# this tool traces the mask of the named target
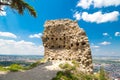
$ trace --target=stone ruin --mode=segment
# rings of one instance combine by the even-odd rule
[[[85,72],[92,73],[93,69],[92,60],[91,52],[88,40],[88,36],[87,38],[85,31],[81,28],[79,26],[77,22],[78,21],[74,21],[67,19],[62,19],[58,20],[52,20],[46,21],[44,26],[45,28],[42,38],[44,47],[45,49],[45,55],[44,53],[45,59],[53,61],[51,60],[58,60],[62,61],[63,60],[68,61],[75,60],[79,62],[80,64],[80,70]]]

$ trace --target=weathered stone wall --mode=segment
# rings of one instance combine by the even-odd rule
[[[93,69],[92,63],[92,59],[91,52],[89,45],[88,38],[86,35],[86,34],[83,29],[81,29],[76,21],[74,21],[67,19],[62,19],[60,20],[54,20],[46,21],[45,26],[44,24],[45,29],[42,37],[43,43],[45,50],[45,54],[44,54],[46,59],[51,60],[67,60],[65,61],[75,60],[79,62],[81,67],[80,68],[82,71],[89,72],[91,73]]]

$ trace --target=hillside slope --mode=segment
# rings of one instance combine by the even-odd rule
[[[3,75],[0,75],[0,80],[50,80],[54,77],[57,75],[55,74],[59,71],[56,69],[57,70],[53,69],[47,69],[47,67],[49,67],[54,64],[50,62],[48,62],[44,64],[41,64],[35,68],[32,69],[24,72],[11,72],[7,74]]]

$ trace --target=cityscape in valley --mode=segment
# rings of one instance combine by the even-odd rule
[[[93,56],[94,73],[95,72],[99,71],[99,70],[101,66],[104,67],[105,71],[109,74],[107,75],[110,76],[113,80],[119,78],[120,78],[120,56],[108,56],[110,57],[106,56]],[[33,55],[35,56],[31,55],[33,56],[29,55],[24,56],[26,55],[22,56],[23,55],[0,55],[0,66],[8,66],[12,64],[20,64],[26,66],[31,64],[32,63],[37,62],[35,61],[39,60],[43,58],[43,56],[39,56]]]
[[[100,68],[102,66],[108,74],[109,77],[114,80],[119,80],[120,78],[120,56],[108,56],[110,57],[106,56],[98,56],[100,57],[96,56],[98,57],[93,57],[93,59],[94,71],[98,71]]]

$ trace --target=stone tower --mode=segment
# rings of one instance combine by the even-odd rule
[[[44,53],[45,58],[52,61],[53,60],[63,60],[68,61],[75,60],[79,62],[81,67],[80,66],[81,71],[87,72],[91,73],[93,69],[92,63],[92,59],[91,52],[88,40],[88,36],[87,38],[86,34],[83,29],[81,29],[76,21],[74,21],[67,19],[61,19],[59,20],[52,20],[46,21],[44,26],[45,28],[42,38],[44,47],[45,49],[45,55]]]

